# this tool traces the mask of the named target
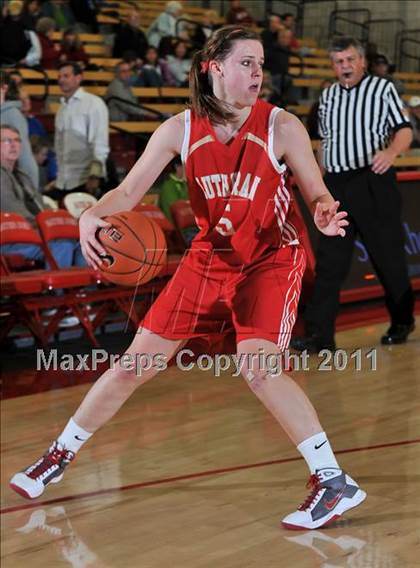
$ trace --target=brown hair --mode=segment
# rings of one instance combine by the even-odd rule
[[[20,100],[19,91],[18,87],[13,79],[9,74],[2,70],[0,70],[0,83],[1,87],[7,86],[7,90],[5,94],[5,100]]]
[[[61,48],[64,50],[81,50],[83,47],[83,45],[78,34],[73,28],[68,28],[70,29],[66,29],[63,33],[61,44]],[[75,39],[74,43],[70,43],[68,39],[69,34],[70,35],[74,35]]]
[[[262,43],[259,35],[248,28],[236,25],[230,25],[218,29],[209,39],[202,50],[196,52],[193,58],[189,79],[191,94],[191,101],[190,105],[195,114],[199,116],[207,116],[213,124],[222,124],[234,118],[234,114],[230,111],[228,106],[214,95],[211,76],[208,70],[202,70],[202,64],[208,64],[211,60],[224,61],[233,49],[234,42],[240,40],[255,40]]]

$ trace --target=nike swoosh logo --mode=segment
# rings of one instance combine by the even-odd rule
[[[83,439],[76,435],[75,434],[75,438],[80,441],[85,442],[86,440],[87,439]]]
[[[333,499],[325,502],[325,506],[328,510],[332,510],[337,504],[343,495],[345,489],[342,489],[338,495]]]
[[[323,446],[323,445],[327,443],[327,440],[324,441],[324,442],[319,445],[315,445],[315,450],[317,450]]]

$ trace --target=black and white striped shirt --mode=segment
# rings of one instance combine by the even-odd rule
[[[370,75],[366,75],[358,84],[347,89],[339,83],[335,83],[321,93],[318,115],[319,123],[319,132],[322,140],[323,158],[323,163],[327,172],[337,173],[362,168],[370,165],[376,152],[387,147],[392,132],[404,127],[410,127],[410,120],[402,113],[403,105],[392,82],[386,79]]]

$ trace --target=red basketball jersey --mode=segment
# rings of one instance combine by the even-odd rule
[[[292,192],[286,185],[286,165],[276,161],[273,149],[273,135],[275,118],[280,109],[258,99],[249,116],[230,145],[219,142],[208,118],[197,117],[191,110],[185,111],[185,135],[181,155],[185,166],[191,204],[200,230],[193,242],[192,248],[212,249],[226,262],[233,265],[253,262],[269,248],[278,248],[283,245],[298,244],[301,220],[295,213]]]

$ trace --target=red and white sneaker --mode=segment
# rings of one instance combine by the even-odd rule
[[[74,459],[75,453],[65,448],[56,441],[55,441],[43,457],[21,472],[14,475],[10,482],[10,487],[22,496],[29,499],[33,499],[39,497],[44,491],[46,486],[50,483],[58,483],[63,477],[65,467]]]
[[[366,493],[360,489],[357,483],[341,469],[333,468],[326,468],[315,471],[317,472],[310,476],[307,487],[313,490],[303,504],[299,506],[298,510],[288,515],[282,520],[282,524],[285,528],[294,530],[307,529],[316,529],[331,523],[341,516],[346,511],[355,507],[364,501],[366,497]]]

